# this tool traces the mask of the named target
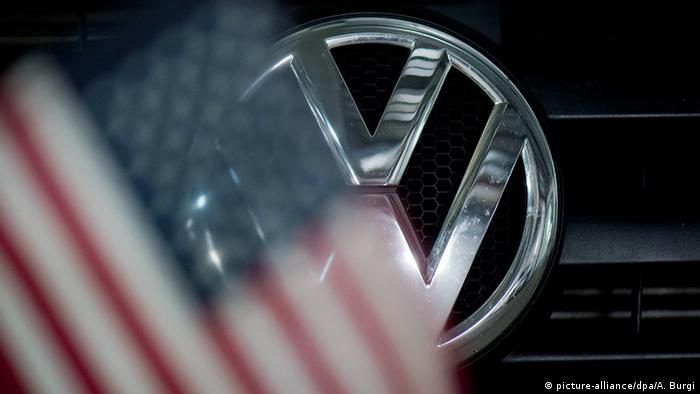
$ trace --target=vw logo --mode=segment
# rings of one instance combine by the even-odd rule
[[[274,47],[270,64],[245,95],[254,95],[260,82],[275,73],[293,73],[346,182],[362,191],[364,201],[376,209],[377,222],[388,236],[386,243],[396,250],[396,263],[405,266],[401,271],[420,302],[417,306],[434,331],[436,346],[456,355],[460,361],[471,359],[501,337],[522,317],[541,286],[553,257],[559,217],[559,197],[553,160],[540,123],[523,96],[502,70],[472,46],[442,31],[414,22],[395,18],[351,17],[312,25],[287,36]],[[493,103],[493,107],[430,253],[426,256],[416,248],[405,219],[405,212],[395,192],[449,72],[460,72],[478,86]],[[523,164],[525,176],[526,206],[522,237],[514,258],[500,283],[479,308],[449,329],[444,327],[456,301],[515,166],[520,160]],[[369,130],[331,53],[334,48],[357,44],[381,44],[406,47],[409,55],[376,129]]]

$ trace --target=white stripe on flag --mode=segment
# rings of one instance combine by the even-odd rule
[[[294,250],[282,250],[284,254],[271,257],[275,264],[271,264],[268,277],[272,286],[279,286],[292,307],[293,311],[303,322],[332,372],[350,393],[362,393],[371,392],[375,393],[388,392],[385,377],[381,376],[378,361],[372,354],[368,344],[359,334],[356,327],[357,321],[353,321],[330,287],[335,285],[327,281],[319,282],[317,277],[308,268],[313,260],[301,247]]]
[[[16,366],[22,380],[32,392],[41,393],[71,394],[81,392],[73,374],[51,336],[47,331],[45,326],[36,315],[37,311],[27,299],[27,294],[20,286],[6,264],[6,257],[0,249],[0,344],[11,358],[11,362]]]
[[[96,248],[106,256],[107,269],[116,283],[118,290],[132,308],[137,320],[143,325],[174,376],[187,386],[179,389],[192,392],[222,393],[240,390],[237,382],[230,371],[226,371],[201,324],[199,307],[183,295],[175,274],[166,268],[172,260],[158,241],[152,226],[145,222],[143,213],[115,168],[108,151],[97,141],[93,126],[85,116],[74,98],[69,94],[70,89],[55,73],[46,60],[34,58],[24,61],[11,76],[5,90],[13,99],[20,115],[28,125],[33,138],[63,192],[67,197]]]
[[[259,376],[266,377],[263,383],[270,393],[312,393],[317,392],[305,373],[304,366],[299,362],[281,330],[285,328],[279,326],[258,298],[244,288],[251,285],[245,285],[235,294],[236,300],[223,299],[217,307],[217,312],[221,320],[229,329],[228,335],[236,335],[235,339],[241,344],[249,358],[249,362],[255,370],[259,371]]]

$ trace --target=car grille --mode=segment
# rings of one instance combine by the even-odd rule
[[[700,325],[700,205],[700,194],[694,184],[697,166],[693,157],[695,131],[700,129],[700,119],[693,117],[664,116],[651,118],[621,116],[590,119],[571,118],[550,120],[551,141],[559,157],[565,202],[565,229],[560,263],[553,281],[553,295],[547,318],[541,319],[526,341],[506,360],[516,362],[617,359],[700,358],[700,343],[694,337]]]
[[[575,264],[562,266],[557,276],[563,288],[559,288],[548,321],[538,327],[520,347],[505,360],[511,362],[539,362],[660,358],[677,357],[700,359],[700,343],[696,339],[700,324],[700,288],[698,279],[700,271],[696,263],[651,263],[647,264],[603,264],[583,265]]]

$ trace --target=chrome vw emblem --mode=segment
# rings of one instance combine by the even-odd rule
[[[272,72],[293,72],[313,114],[348,184],[373,187],[361,198],[377,209],[377,221],[391,237],[385,241],[395,247],[397,260],[416,294],[425,302],[418,306],[435,331],[437,346],[456,352],[462,360],[472,357],[498,338],[519,319],[536,293],[544,277],[553,252],[558,218],[558,197],[553,161],[542,130],[532,110],[516,87],[498,67],[471,46],[445,33],[423,25],[398,19],[361,17],[338,20],[315,25],[299,31],[282,40],[275,48],[272,65],[261,75],[262,81]],[[391,188],[399,183],[447,75],[450,70],[465,74],[487,94],[494,106],[431,252],[427,258],[417,251],[405,229],[401,206]],[[502,282],[479,309],[452,329],[444,330],[445,324],[465,280],[513,170],[519,159],[524,163],[527,193],[527,210],[523,235],[518,252]],[[376,43],[404,46],[411,52],[374,134],[368,129],[329,51],[334,47],[359,43]],[[254,94],[255,84],[247,94]]]

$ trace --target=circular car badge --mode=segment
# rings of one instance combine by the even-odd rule
[[[390,225],[388,244],[396,248],[397,263],[405,265],[406,279],[415,295],[425,302],[418,306],[434,331],[436,346],[456,354],[461,361],[473,358],[501,336],[521,318],[542,284],[554,253],[558,227],[559,201],[557,182],[552,156],[540,123],[520,91],[501,69],[470,44],[439,30],[413,21],[380,17],[349,17],[310,25],[277,42],[270,61],[246,95],[255,95],[264,80],[277,73],[292,73],[335,158],[343,178],[383,215],[382,222]],[[509,188],[520,190],[520,208],[504,207]]]

